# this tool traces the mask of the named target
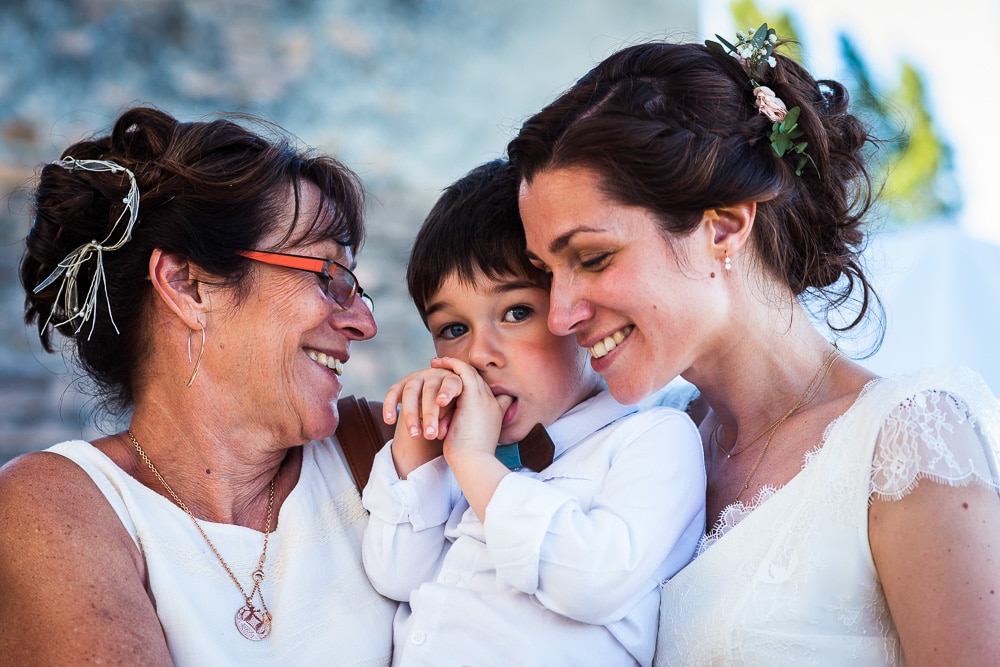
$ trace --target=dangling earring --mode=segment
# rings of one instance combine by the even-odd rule
[[[185,387],[191,387],[199,370],[205,348],[206,339],[205,328],[203,324],[200,329],[201,333],[201,348],[192,373],[189,379],[186,383]],[[192,331],[189,331],[188,342],[188,354],[189,362],[192,362],[191,345],[191,335]]]
[[[727,250],[725,254],[724,264],[724,268],[727,272],[731,272],[732,268],[732,263],[731,259],[728,254]]]

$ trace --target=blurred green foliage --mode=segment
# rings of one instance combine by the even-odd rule
[[[858,48],[846,33],[839,34],[840,51],[848,76],[844,82],[851,94],[853,111],[868,124],[872,134],[881,141],[871,157],[872,173],[876,183],[882,186],[881,197],[890,219],[900,224],[952,217],[961,205],[961,195],[956,181],[951,148],[939,131],[929,110],[928,97],[923,77],[912,63],[901,58],[898,67],[898,79],[892,86],[880,88],[875,82]],[[774,16],[764,16],[753,0],[734,0],[729,7],[739,30],[766,22],[774,28],[781,39],[790,41],[782,50],[783,54],[804,64],[804,53],[793,14],[783,11]]]

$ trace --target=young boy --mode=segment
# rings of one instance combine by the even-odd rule
[[[518,177],[504,161],[495,161],[476,168],[446,190],[428,216],[414,243],[407,274],[409,291],[433,338],[438,360],[392,386],[386,396],[387,422],[397,418],[395,438],[378,454],[363,499],[371,515],[364,539],[364,563],[375,588],[401,603],[394,624],[394,665],[650,665],[655,644],[660,583],[688,563],[704,530],[705,474],[701,441],[695,426],[682,411],[660,407],[642,411],[615,403],[573,337],[556,337],[547,329],[548,278],[524,258],[525,241],[517,208]],[[508,450],[538,424],[545,426],[555,446],[554,460],[537,470],[521,467]],[[512,471],[497,457],[514,459]]]

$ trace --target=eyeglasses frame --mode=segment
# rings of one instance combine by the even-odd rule
[[[349,268],[338,262],[329,259],[269,251],[249,250],[241,250],[234,253],[249,259],[274,266],[299,270],[316,274],[327,278],[327,284],[323,291],[343,309],[347,310],[351,307],[355,296],[359,297],[366,306],[370,312],[374,313],[374,300],[361,286],[355,274]],[[338,270],[348,273],[353,284],[351,294],[345,299],[346,303],[342,303],[330,292],[329,285]]]

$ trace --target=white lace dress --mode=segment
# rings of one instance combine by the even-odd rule
[[[868,543],[868,508],[872,498],[899,500],[923,479],[958,486],[976,483],[1000,490],[1000,406],[982,380],[969,370],[935,370],[868,383],[850,409],[827,427],[822,443],[806,456],[802,471],[780,489],[765,489],[746,506],[739,502],[727,508],[718,524],[703,541],[696,559],[663,586],[655,665],[867,665],[901,665],[905,663]]]

